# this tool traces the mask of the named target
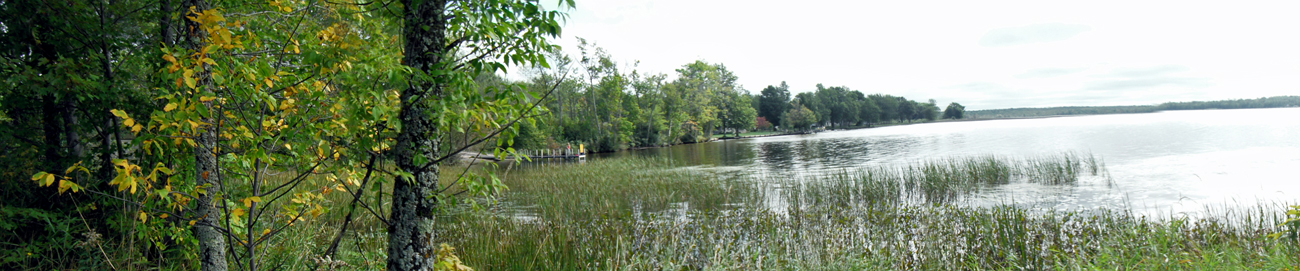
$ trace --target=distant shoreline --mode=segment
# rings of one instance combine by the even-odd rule
[[[1065,117],[1105,115],[1130,114],[1145,114],[1172,111],[1221,110],[1246,109],[1295,108],[1298,106],[1281,106],[1279,107],[1235,108],[1211,108],[1189,109],[1170,109],[1139,112],[1090,113],[1045,115],[1039,116],[1026,116],[991,118],[978,117],[974,118],[952,119],[944,119],[931,121],[904,123],[893,123],[865,126],[860,126],[843,128],[823,129],[810,132],[797,132],[779,133],[733,137],[724,136],[699,142],[677,144],[658,146],[636,147],[610,152],[588,152],[589,154],[602,153],[611,153],[671,147],[673,146],[744,139],[812,134],[831,131],[845,131],[910,125],[936,123],[1002,120],[1041,119]],[[462,158],[469,160],[487,160],[502,161],[490,155],[474,158],[478,153],[467,154],[462,152]],[[1086,107],[1055,107],[1053,108],[1028,108],[1031,109],[1088,108]],[[991,109],[995,110],[1009,110],[1007,109]]]

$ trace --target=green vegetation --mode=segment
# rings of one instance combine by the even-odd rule
[[[376,263],[393,270],[426,270],[442,264],[455,265],[456,258],[432,240],[433,215],[440,205],[501,190],[490,176],[452,175],[451,183],[440,179],[439,165],[471,146],[480,145],[499,153],[513,150],[498,147],[510,143],[547,93],[526,91],[525,85],[486,79],[515,67],[548,66],[544,53],[559,49],[549,42],[559,36],[565,15],[534,0],[443,1],[252,1],[236,0],[86,1],[0,0],[0,191],[0,269],[205,270],[313,269],[308,260],[334,258],[352,223],[371,215],[385,222],[387,243]],[[317,218],[343,225],[324,233]],[[574,1],[560,1],[558,9],[571,9]],[[329,212],[345,212],[340,220]],[[331,193],[348,199],[330,199]]]
[[[705,168],[677,168],[665,161],[634,158],[590,161],[583,164],[555,164],[511,174],[502,180],[514,189],[503,195],[501,208],[449,213],[442,222],[443,238],[460,249],[463,261],[484,270],[665,269],[760,270],[816,269],[823,270],[1083,269],[1286,269],[1300,265],[1300,246],[1293,242],[1269,237],[1287,217],[1279,206],[1216,210],[1208,207],[1206,217],[1144,217],[1122,210],[1090,210],[1056,211],[1014,206],[964,207],[950,203],[975,189],[1013,182],[1032,182],[1047,185],[1070,185],[1086,174],[1105,175],[1104,166],[1089,155],[1064,154],[1019,160],[996,157],[955,158],[920,162],[898,168],[881,167],[824,176],[793,179],[786,177],[751,177],[742,173],[712,172]]]
[[[676,71],[677,79],[668,82],[667,75],[634,70],[629,72],[620,69],[613,56],[585,40],[579,39],[581,54],[579,61],[555,51],[550,57],[551,68],[532,70],[531,89],[538,92],[557,87],[544,105],[550,112],[520,126],[520,134],[510,146],[519,149],[555,148],[569,144],[586,144],[593,152],[608,152],[632,148],[653,147],[705,141],[718,134],[729,133],[733,135],[755,129],[776,130],[764,123],[780,123],[780,130],[795,132],[807,131],[815,125],[837,127],[858,126],[886,122],[909,122],[922,119],[933,120],[938,116],[938,108],[932,103],[919,103],[904,98],[881,94],[867,95],[847,87],[825,87],[819,84],[816,90],[792,96],[788,85],[768,86],[759,93],[753,94],[735,84],[738,77],[723,64],[698,61],[686,64]],[[786,115],[796,108],[806,108],[811,115]],[[491,81],[504,81],[497,77]],[[798,118],[788,120],[784,116]]]
[[[803,105],[797,105],[781,116],[782,122],[782,126],[787,127],[786,129],[791,131],[800,132],[811,130],[813,124],[817,123],[818,119],[816,114]]]
[[[1264,98],[1229,100],[1181,102],[1168,102],[1157,105],[1113,106],[1079,106],[1036,108],[1020,108],[977,110],[966,112],[967,118],[983,119],[1037,117],[1067,115],[1121,114],[1136,113],[1148,113],[1166,110],[1232,109],[1293,107],[1300,106],[1300,96],[1277,96]]]
[[[1300,106],[1300,96],[1277,96],[1273,97],[1263,97],[1255,99],[1222,100],[1214,101],[1173,102],[1164,103],[1159,106],[1160,110],[1187,110],[1210,109],[1228,109],[1261,108],[1294,107]]]
[[[1028,108],[991,109],[985,110],[974,110],[965,112],[965,117],[969,119],[987,119],[1010,118],[1042,117],[1046,116],[1077,115],[1114,114],[1144,113],[1159,112],[1158,106],[1069,106],[1067,107]]]
[[[955,102],[949,104],[946,108],[943,113],[943,119],[960,119],[964,118],[965,112],[965,107]]]
[[[791,96],[786,86],[770,87],[757,99],[736,83],[737,76],[721,63],[689,62],[676,71],[675,80],[666,75],[620,70],[613,58],[593,44],[580,41],[581,56],[576,62],[553,44],[573,0],[557,1],[559,10],[549,10],[538,0],[342,1],[246,0],[89,1],[0,0],[0,269],[228,270],[303,269],[432,270],[435,266],[459,268],[460,260],[491,269],[497,264],[538,264],[523,268],[555,269],[590,267],[702,267],[708,262],[733,263],[735,268],[815,266],[841,256],[863,260],[843,267],[880,264],[889,268],[948,262],[954,258],[903,255],[897,239],[866,239],[888,249],[795,246],[814,241],[848,244],[859,237],[844,235],[816,237],[804,225],[839,228],[829,217],[867,215],[860,220],[884,225],[888,216],[931,215],[935,226],[950,222],[939,208],[899,205],[896,210],[842,214],[842,210],[819,209],[822,201],[862,204],[857,198],[835,198],[837,193],[941,204],[959,199],[972,190],[1022,179],[1047,185],[1070,185],[1086,172],[1102,174],[1089,156],[1010,161],[1000,158],[927,162],[903,169],[871,170],[856,189],[818,186],[846,185],[811,181],[759,187],[770,182],[675,168],[667,161],[605,160],[584,166],[515,171],[450,165],[456,155],[473,147],[501,158],[518,150],[584,143],[598,152],[710,140],[713,135],[757,128],[757,115],[804,132],[817,126],[845,126],[936,119],[938,106],[882,94],[818,85],[816,91]],[[1228,254],[1198,255],[1203,246],[1147,244],[1159,249],[1192,254],[1153,254],[1136,248],[1140,255],[1277,262],[1258,253],[1279,249],[1254,243],[1258,233],[1274,231],[1257,225],[1225,230],[1194,228],[1196,234],[1219,233],[1230,241],[1170,238],[1165,241],[1206,245]],[[951,261],[989,268],[1061,262],[1014,250]],[[1121,219],[1123,228],[1145,237],[1170,224]],[[1023,211],[966,210],[972,219],[989,216],[1030,216]],[[532,69],[528,81],[512,82],[501,75],[512,68]],[[1177,108],[1254,106],[1246,102],[1177,104]],[[766,210],[768,199],[786,199],[797,213]],[[979,245],[1041,244],[1021,236]],[[1090,256],[1133,260],[1130,249]],[[506,205],[493,204],[496,196],[508,190]],[[1295,104],[1263,99],[1261,105]],[[890,228],[863,228],[861,232],[888,231]],[[714,237],[751,243],[720,243]],[[642,233],[647,239],[620,239]]]

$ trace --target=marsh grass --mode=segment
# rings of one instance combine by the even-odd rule
[[[951,201],[984,187],[1020,182],[1071,186],[1083,175],[1106,176],[1104,165],[1095,156],[1068,154],[1019,160],[991,156],[943,159],[896,167],[878,167],[798,179],[778,177],[724,177],[704,171],[675,168],[669,161],[639,158],[594,160],[583,164],[560,164],[526,172],[512,173],[504,180],[512,186],[499,209],[449,214],[439,223],[439,238],[457,247],[466,263],[481,270],[777,270],[800,269],[822,270],[1085,269],[1293,269],[1300,261],[1295,243],[1267,238],[1286,217],[1284,205],[1247,208],[1225,206],[1207,209],[1204,216],[1145,217],[1121,210],[1048,211],[1015,206],[963,207]]]
[[[1294,242],[1269,238],[1286,218],[1287,203],[1246,208],[1226,205],[1207,207],[1203,216],[1146,217],[1123,210],[1048,211],[1016,206],[963,207],[955,199],[987,187],[1022,182],[1070,186],[1086,175],[1105,176],[1104,164],[1090,155],[1060,156],[1021,159],[990,156],[940,159],[896,167],[877,167],[812,177],[754,177],[683,168],[668,160],[640,158],[596,159],[583,163],[542,164],[527,170],[495,171],[511,189],[474,209],[463,205],[443,209],[436,227],[438,241],[453,245],[465,263],[479,270],[938,270],[1210,269],[1297,270],[1300,252]],[[288,270],[307,270],[337,232],[351,196],[336,192],[326,195],[333,207],[319,218],[300,222],[267,248],[276,267]],[[335,258],[347,263],[342,270],[373,270],[385,267],[386,237],[384,223],[360,209]],[[454,178],[462,168],[448,167],[441,172],[445,181]],[[383,214],[387,202],[370,203]]]
[[[703,210],[725,210],[752,203],[761,199],[761,192],[753,185],[738,178],[694,170],[675,168],[671,161],[664,159],[631,158],[627,159],[603,159],[577,164],[545,164],[529,170],[509,173],[502,181],[511,188],[501,196],[506,207],[524,210],[544,219],[581,219],[681,211],[685,208]]]
[[[1215,219],[1152,219],[1111,211],[1037,213],[1016,207],[977,208],[897,205],[847,209],[811,208],[792,216],[767,211],[693,212],[690,220],[646,220],[607,218],[584,220],[522,221],[506,217],[476,214],[446,225],[444,237],[453,240],[462,250],[466,262],[483,270],[563,270],[586,269],[617,270],[774,270],[807,269],[827,270],[898,269],[935,270],[972,269],[1215,269],[1278,269],[1297,265],[1296,245],[1263,237],[1271,229],[1231,227]]]
[[[1033,183],[1047,185],[1075,185],[1083,176],[1098,176],[1109,182],[1109,176],[1102,162],[1090,154],[1065,153],[1060,155],[1020,159],[1016,159],[994,156],[984,156],[960,158],[946,158],[916,162],[900,166],[877,166],[839,172],[823,176],[795,177],[784,176],[760,178],[759,182],[780,183],[785,189],[787,199],[804,199],[789,202],[795,206],[831,202],[839,206],[885,204],[904,202],[948,203],[986,188],[1018,182]]]

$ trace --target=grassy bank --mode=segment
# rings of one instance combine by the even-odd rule
[[[1295,243],[1266,237],[1285,219],[1284,205],[1210,210],[1207,216],[1148,218],[1122,210],[1043,211],[1009,206],[978,208],[948,203],[982,188],[1018,181],[1048,185],[1071,185],[1085,176],[1105,177],[1104,163],[1089,155],[1065,154],[1022,159],[989,156],[925,161],[898,167],[881,167],[795,180],[710,173],[705,170],[675,169],[669,161],[638,159],[593,160],[582,164],[557,164],[507,175],[502,180],[512,187],[497,208],[448,214],[438,227],[440,239],[458,248],[464,262],[481,270],[668,269],[753,270],[815,269],[819,270],[904,269],[942,270],[969,269],[1294,269],[1300,261]]]

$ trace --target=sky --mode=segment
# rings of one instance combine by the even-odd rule
[[[1155,104],[1171,101],[1217,100],[1300,94],[1300,16],[1296,16],[1300,1],[1133,1],[839,1],[577,0],[563,28],[563,36],[556,42],[577,59],[577,37],[584,38],[610,53],[624,72],[634,68],[641,73],[666,74],[675,79],[675,69],[696,60],[723,64],[739,77],[738,83],[752,93],[785,80],[795,93],[815,90],[817,84],[847,87],[867,93],[883,93],[920,101],[936,99],[941,107],[956,101],[970,110],[1023,107],[1133,105]]]

